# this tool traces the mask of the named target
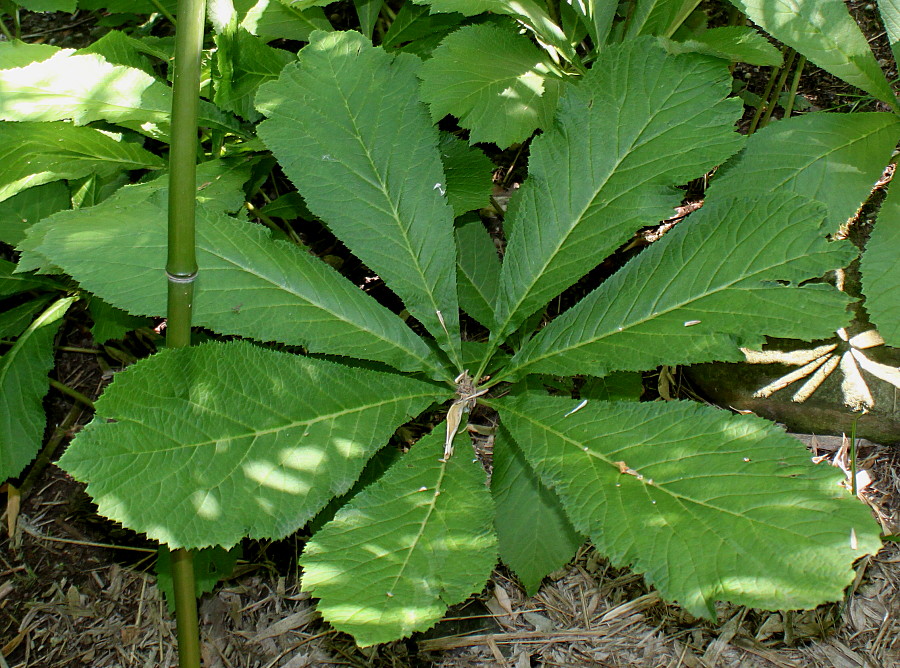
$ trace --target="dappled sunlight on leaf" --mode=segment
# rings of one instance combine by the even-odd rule
[[[88,483],[88,488],[103,513],[174,547],[201,547],[212,544],[233,545],[243,537],[280,537],[302,526],[335,495],[345,492],[356,479],[366,462],[401,424],[442,395],[439,387],[418,381],[257,348],[243,341],[165,351],[122,372],[97,404],[98,414],[116,422],[95,421],[72,442],[61,463],[73,476]],[[248,501],[240,506],[228,502],[231,497]],[[166,525],[164,534],[153,533]]]
[[[448,114],[455,114],[462,126],[470,129],[470,143],[495,142],[502,148],[527,139],[536,129],[549,126],[552,122],[562,82],[552,74],[547,56],[527,39],[508,27],[485,24],[465,27],[447,37],[423,66],[419,75],[422,80],[421,96],[430,106],[433,120],[438,120]]]
[[[248,479],[255,481],[264,487],[294,495],[305,495],[310,489],[311,485],[288,473],[278,464],[271,462],[258,461],[247,463],[242,467]]]
[[[222,516],[222,508],[214,493],[203,490],[199,490],[193,494],[191,499],[197,514],[202,518],[206,520],[215,520]]]
[[[266,229],[218,213],[223,204],[233,202],[236,190],[243,199],[233,166],[213,160],[209,177],[215,197],[201,202],[197,212],[197,253],[200,270],[199,288],[193,311],[193,322],[219,332],[303,346],[313,352],[324,352],[380,361],[405,371],[438,365],[427,345],[398,318],[324,263],[295,245],[272,240]],[[27,239],[18,246],[36,267],[45,259],[61,267],[87,288],[111,304],[136,315],[160,316],[166,309],[166,284],[158,278],[165,263],[167,231],[166,192],[155,182],[124,188],[121,194],[89,209],[62,212],[29,228]]]
[[[598,288],[536,335],[515,357],[512,364],[533,371],[602,375],[612,370],[640,370],[658,365],[708,361],[737,361],[742,358],[738,346],[761,345],[765,335],[812,340],[826,335],[844,318],[849,297],[828,285],[784,286],[781,282],[796,284],[847,264],[857,252],[849,242],[830,242],[826,237],[825,210],[818,204],[798,195],[782,193],[709,202],[631,261]],[[803,318],[797,318],[794,306],[799,298],[804,300]]]
[[[319,600],[318,609],[335,628],[351,633],[362,646],[404,637],[415,631],[427,629],[441,618],[448,606],[460,602],[484,584],[496,561],[496,538],[492,529],[493,505],[484,484],[485,474],[479,462],[468,457],[468,436],[457,436],[456,454],[448,460],[442,460],[444,427],[439,425],[393,465],[380,480],[359,494],[313,537],[300,560],[304,573],[304,584]]]
[[[48,59],[19,68],[0,70],[0,119],[12,121],[54,121],[70,119],[81,125],[96,120],[128,123],[129,127],[140,128],[149,123],[167,126],[171,107],[171,89],[145,72],[134,68],[111,64],[97,54],[74,55],[74,51],[67,49],[58,52]],[[239,127],[235,121],[208,103],[201,102],[201,123],[222,129],[235,131]]]
[[[301,193],[309,207],[369,267],[380,276],[403,301],[406,308],[431,333],[458,368],[460,346],[456,284],[456,256],[453,238],[453,211],[445,197],[445,180],[437,146],[438,135],[417,95],[419,60],[408,54],[392,56],[370,44],[360,33],[316,33],[294,63],[284,68],[278,79],[260,87],[256,106],[268,119],[259,125],[259,135]]]
[[[634,565],[665,597],[676,600],[694,614],[709,616],[717,599],[773,610],[782,607],[813,607],[823,601],[840,599],[844,588],[853,578],[852,559],[879,549],[878,528],[867,509],[843,490],[841,473],[830,466],[816,466],[802,444],[761,418],[735,415],[689,402],[630,403],[591,402],[581,410],[566,416],[578,402],[560,398],[525,395],[497,403],[505,425],[543,481],[557,492],[576,529],[589,535],[593,543],[617,563]]]

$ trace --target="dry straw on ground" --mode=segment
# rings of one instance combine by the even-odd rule
[[[334,632],[318,618],[313,601],[299,590],[295,580],[259,569],[223,586],[202,602],[203,649],[206,668],[297,668],[322,666],[499,667],[503,668],[600,666],[699,667],[738,666],[891,668],[900,665],[900,545],[890,542],[878,555],[860,564],[858,579],[847,602],[806,612],[772,613],[722,605],[716,625],[692,618],[676,606],[667,605],[634,574],[613,568],[588,545],[568,567],[550,577],[536,597],[527,598],[505,572],[497,571],[475,607],[484,614],[463,620],[475,633],[454,636],[455,621],[446,621],[425,637],[360,651],[347,636]],[[150,574],[111,561],[111,551],[71,537],[74,530],[56,512],[65,500],[47,491],[21,515],[15,542],[0,542],[0,645],[10,668],[166,668],[177,665],[174,624]],[[868,444],[860,453],[862,469],[870,479],[863,493],[889,533],[900,530],[900,450]],[[840,454],[832,439],[808,439],[818,452],[833,459]],[[80,578],[60,567],[60,577],[53,578],[54,565],[74,560],[81,565]]]

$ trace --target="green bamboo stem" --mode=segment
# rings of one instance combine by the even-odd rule
[[[188,347],[191,342],[191,325],[194,284],[198,271],[195,248],[195,228],[197,135],[200,86],[200,62],[205,26],[205,0],[178,0],[176,42],[169,170],[168,229],[168,252],[166,270],[168,282],[168,303],[166,341],[169,348]],[[172,571],[175,600],[180,668],[200,668],[199,627],[191,551],[175,548],[172,552]]]

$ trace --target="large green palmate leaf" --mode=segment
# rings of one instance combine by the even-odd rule
[[[291,243],[272,240],[266,228],[216,213],[201,205],[197,211],[197,255],[200,271],[192,321],[218,332],[307,347],[311,351],[380,361],[402,370],[421,371],[438,365],[427,345],[398,318],[324,263]],[[111,304],[135,315],[163,315],[166,310],[167,287],[162,273],[167,255],[167,193],[165,189],[141,190],[139,186],[126,189],[124,193],[90,209],[62,212],[43,220],[28,231],[34,251],[65,270],[85,288]]]
[[[10,350],[0,357],[0,481],[19,475],[26,465],[34,458],[41,446],[46,420],[42,401],[49,388],[47,374],[53,367],[54,354],[53,342],[62,318],[75,298],[65,297],[58,300],[42,313],[20,337]]]
[[[740,10],[779,41],[791,47],[806,57],[814,64],[849,83],[896,107],[896,100],[890,86],[872,52],[866,39],[849,13],[843,0],[729,0]]]
[[[71,119],[79,126],[95,120],[104,120],[132,127],[152,136],[166,137],[171,106],[171,88],[141,70],[109,63],[97,54],[74,55],[72,49],[60,50],[49,58],[22,67],[0,70],[0,120],[15,121],[54,121]],[[200,100],[200,122],[202,126],[228,131],[239,130],[238,124],[211,104]]]
[[[97,417],[71,443],[59,464],[76,478],[88,483],[87,490],[103,514],[172,547],[233,546],[244,537],[282,537],[302,526],[334,496],[343,493],[353,484],[368,459],[385,443],[398,426],[447,393],[441,387],[396,375],[386,374],[259,348],[247,342],[234,341],[164,351],[121,372],[96,404]]]
[[[642,370],[665,364],[744,359],[737,346],[757,348],[764,342],[764,335],[809,340],[828,336],[846,319],[849,297],[827,285],[796,285],[848,264],[857,252],[850,242],[828,242],[823,207],[795,194],[779,193],[747,199],[729,199],[709,203],[665,235],[527,343],[511,363],[513,369],[561,374],[587,374],[602,376],[613,370]]]
[[[861,260],[862,284],[865,297],[865,307],[886,343],[900,349],[900,189],[892,185],[880,209],[875,226],[871,233]]]
[[[418,58],[404,54],[393,55],[372,46],[359,32],[317,33],[300,53],[298,62],[285,68],[278,80],[262,86],[256,99],[259,110],[269,118],[260,125],[259,136],[276,157],[309,206],[366,265],[380,275],[401,298],[409,312],[433,334],[455,364],[459,362],[459,335],[453,214],[445,196],[446,183],[438,150],[438,135],[418,97]]]
[[[597,548],[618,564],[632,564],[664,597],[675,600],[693,614],[713,618],[716,599],[767,609],[812,608],[824,602],[839,600],[854,576],[852,565],[857,558],[880,549],[879,528],[867,507],[840,486],[844,475],[833,466],[812,464],[806,447],[767,421],[688,402],[644,403],[588,402],[585,406],[571,399],[527,396],[497,401],[502,419],[532,465],[557,493],[576,529],[590,536]]]
[[[823,202],[827,206],[829,222],[834,230],[853,216],[882,173],[900,136],[900,120],[893,114],[877,113],[831,114],[815,113],[782,120],[758,131],[748,138],[745,149],[718,172],[707,192],[707,199],[714,201],[721,197],[755,195],[786,190]]]
[[[539,588],[542,580],[549,573],[564,566],[587,539],[573,528],[556,494],[543,483],[525,459],[524,455],[505,427],[500,425],[494,442],[491,490],[496,506],[495,526],[499,542],[500,557],[516,574],[529,595],[534,595]]]
[[[485,484],[485,474],[479,461],[472,458],[465,436],[456,436],[456,455],[443,462],[444,429],[442,424],[421,440],[377,482],[360,493],[308,542],[299,561],[304,570],[303,587],[320,600],[316,607],[336,629],[352,634],[361,647],[391,641],[428,628],[442,617],[448,606],[458,603],[482,588],[497,560],[496,537],[493,532],[493,505]]]
[[[421,98],[429,104],[433,120],[438,121],[448,114],[456,115],[461,126],[470,129],[469,143],[492,142],[503,148],[525,141],[536,129],[548,126],[552,121],[562,83],[552,72],[553,66],[547,55],[536,47],[527,37],[517,34],[513,27],[488,24],[478,24],[464,27],[446,37],[421,68]]]
[[[561,99],[557,121],[532,143],[528,178],[512,202],[507,220],[512,227],[502,272],[498,299],[496,340],[502,340],[530,315],[589,271],[637,229],[670,216],[684,194],[672,187],[699,176],[737,151],[742,139],[732,129],[742,109],[738,100],[725,100],[730,91],[730,77],[722,61],[691,55],[669,56],[650,37],[606,48],[579,86],[571,86]]]
[[[76,179],[92,174],[108,175],[119,170],[160,169],[166,165],[163,160],[133,143],[121,142],[96,129],[76,126],[63,122],[40,123],[26,122],[0,122],[0,202],[28,188],[63,179]]]

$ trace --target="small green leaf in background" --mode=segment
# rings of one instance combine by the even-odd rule
[[[724,63],[706,57],[666,54],[654,38],[646,37],[607,47],[580,83],[566,88],[555,123],[531,143],[529,176],[512,200],[506,221],[511,224],[496,310],[497,328],[493,333],[498,341],[504,339],[527,318],[591,270],[639,228],[669,217],[684,195],[674,187],[702,175],[738,150],[743,139],[733,130],[743,108],[737,99],[728,99],[731,78]]]
[[[60,50],[49,58],[19,68],[0,70],[0,120],[15,121],[54,121],[71,119],[80,125],[96,120],[105,120],[127,126],[153,136],[165,138],[171,106],[171,88],[139,69],[110,64],[98,54],[74,55],[72,49]],[[229,131],[237,131],[239,127],[235,119],[229,117],[207,102],[200,100],[200,124],[204,126]]]
[[[302,11],[314,7],[323,7],[331,3],[331,0],[279,0],[285,5],[295,10]]]
[[[641,35],[656,35],[668,38],[678,29],[699,4],[699,0],[636,0],[628,18],[626,31],[624,37],[625,41]]]
[[[527,37],[520,35],[510,26],[480,24],[463,27],[446,38],[421,68],[421,98],[430,105],[432,119],[437,121],[449,114],[456,116],[461,126],[470,130],[470,143],[493,142],[502,148],[525,141],[538,128],[547,127],[552,121],[563,81],[552,74],[553,67],[546,53],[536,47]]]
[[[543,5],[533,0],[412,0],[415,2],[429,5],[432,13],[447,13],[456,12],[468,17],[483,13],[490,13],[511,16],[532,30],[546,44],[553,46],[563,58],[571,62],[578,62],[578,58],[566,35],[547,13]]]
[[[630,564],[666,597],[696,616],[715,617],[714,601],[723,600],[761,609],[808,608],[844,598],[844,588],[854,580],[853,561],[880,548],[879,527],[868,508],[841,486],[845,474],[828,464],[815,465],[804,445],[766,420],[687,402],[589,402],[583,406],[576,400],[526,395],[497,401],[503,421],[543,481],[557,492],[575,529],[590,536],[594,545],[617,565]]]
[[[446,13],[430,14],[428,7],[408,2],[403,4],[382,40],[382,46],[386,49],[392,49],[402,47],[410,43],[437,35],[441,39],[449,31],[459,25],[465,17],[455,13]]]
[[[71,14],[75,12],[77,7],[77,0],[16,0],[16,4],[26,10],[34,12],[63,12]]]
[[[141,14],[148,15],[158,12],[160,5],[171,14],[176,14],[177,0],[157,0],[158,4],[151,0],[78,0],[78,7],[83,10],[99,10],[105,14]]]
[[[566,515],[558,496],[540,480],[505,427],[500,424],[494,442],[491,490],[496,505],[495,526],[499,541],[500,556],[503,562],[513,570],[529,595],[535,594],[545,576],[565,565],[587,539],[575,530]]]
[[[468,436],[456,436],[456,454],[446,462],[442,460],[444,432],[443,423],[413,446],[378,482],[364,490],[319,531],[307,545],[299,561],[304,571],[303,588],[319,599],[317,608],[336,629],[352,634],[360,647],[387,642],[427,629],[440,620],[449,606],[461,602],[484,586],[497,560],[497,541],[493,528],[493,504],[485,484],[485,473],[479,461],[472,458]]]
[[[54,365],[53,342],[63,317],[75,297],[63,297],[55,302],[39,316],[0,359],[0,480],[18,476],[29,462],[34,458],[41,446],[47,419],[43,406],[43,398],[50,387],[47,375]]]
[[[292,191],[285,194],[270,202],[263,207],[260,212],[269,217],[276,217],[288,221],[292,221],[298,219],[310,220],[314,218],[299,193]]]
[[[218,583],[229,576],[233,571],[238,559],[242,556],[242,550],[240,544],[229,550],[216,546],[198,550],[193,553],[194,582],[196,595],[199,599],[203,594],[213,591]],[[175,597],[171,565],[171,553],[167,545],[159,545],[155,570],[157,577],[157,586],[163,594],[170,613],[175,613]]]
[[[318,30],[328,31],[333,29],[320,6],[301,11],[294,9],[276,0],[236,0],[234,4],[239,13],[240,27],[268,42],[277,39],[288,39],[296,41],[307,41],[311,32]]]
[[[371,40],[373,36],[374,27],[383,6],[385,0],[354,0],[354,4],[359,21],[362,34]]]
[[[405,54],[392,55],[371,45],[359,32],[313,33],[310,44],[301,51],[297,62],[285,68],[278,79],[260,87],[256,106],[269,118],[259,126],[259,136],[269,147],[310,208],[338,237],[402,299],[407,310],[434,336],[456,365],[460,356],[453,213],[445,197],[447,186],[437,146],[439,137],[418,97],[418,58]]]
[[[882,337],[888,345],[900,348],[900,188],[892,184],[878,214],[877,221],[866,244],[866,249],[862,257],[861,268],[863,290],[866,298],[865,307]]]
[[[878,0],[877,5],[889,40],[895,63],[900,62],[900,1],[896,0]]]
[[[596,49],[600,48],[607,43],[616,13],[618,3],[607,0],[587,0],[583,2],[575,2],[569,5],[575,13],[581,17]]]
[[[780,67],[783,60],[781,52],[753,28],[740,26],[730,26],[704,30],[683,41],[660,40],[669,53],[686,53],[693,52],[716,57],[735,62],[742,62],[758,66]]]
[[[849,13],[844,0],[729,0],[741,11],[775,38],[807,57],[814,64],[896,108],[896,100],[891,88],[860,29]]]
[[[744,359],[738,347],[761,347],[765,335],[808,340],[828,337],[845,318],[849,297],[828,285],[815,284],[797,287],[802,282],[848,264],[857,252],[850,242],[828,242],[823,207],[800,196],[787,193],[769,194],[753,198],[711,201],[632,260],[588,296],[539,332],[514,358],[511,366],[528,368],[528,372],[604,375],[613,370],[642,370],[665,364]],[[803,301],[802,315],[798,315],[797,302]]]
[[[121,31],[113,30],[108,32],[99,39],[88,46],[78,50],[76,54],[97,54],[113,65],[120,65],[141,70],[154,76],[153,64],[145,54],[147,49],[141,41]]]
[[[70,207],[70,197],[69,190],[64,182],[59,181],[25,190],[10,198],[0,202],[0,241],[12,245],[16,245],[25,237],[26,231],[31,225],[52,214]]]
[[[49,302],[53,298],[50,296],[44,296],[24,303],[4,311],[0,312],[0,339],[12,339],[18,337],[34,321],[35,317]]]
[[[483,152],[470,146],[450,133],[441,132],[439,150],[447,182],[446,195],[456,218],[469,211],[483,208],[489,205],[492,188],[492,173],[495,167]]]
[[[163,351],[122,371],[96,404],[98,417],[69,446],[59,464],[76,478],[88,483],[88,491],[103,514],[172,547],[234,546],[243,537],[280,538],[302,526],[334,496],[349,490],[367,461],[385,443],[397,427],[446,394],[443,388],[411,379],[258,348],[246,342],[233,341]]]
[[[55,54],[59,52],[61,48],[47,44],[35,44],[27,43],[17,40],[11,41],[0,41],[0,67],[5,70],[15,68],[24,67],[30,64],[49,59]]]
[[[828,210],[828,223],[834,231],[853,216],[881,175],[900,136],[900,119],[891,113],[813,113],[781,120],[763,128],[748,138],[746,148],[719,170],[706,193],[708,201],[726,197],[756,195],[787,190],[824,203]]]
[[[15,263],[0,258],[0,298],[35,289],[59,289],[61,285],[50,278],[21,272],[21,267]]]
[[[596,377],[592,376],[586,377],[578,392],[579,398],[595,401],[638,401],[643,391],[642,374],[635,372],[616,372],[603,377]]]
[[[131,183],[131,175],[127,172],[119,172],[106,176],[93,174],[87,177],[69,182],[71,194],[72,208],[81,209],[94,206],[102,202],[123,187]]]
[[[261,116],[254,107],[253,100],[260,85],[277,77],[283,67],[296,59],[295,55],[287,51],[268,46],[259,38],[242,29],[238,29],[232,38],[221,34],[215,36],[218,47],[216,56],[220,69],[223,67],[222,58],[230,59],[229,67],[227,71],[229,79],[226,86],[221,80],[217,81],[216,92],[214,100],[222,109],[232,112],[249,121],[259,120]]]
[[[165,161],[135,144],[117,140],[109,135],[93,128],[76,126],[65,122],[0,122],[0,202],[28,188],[63,179],[75,179],[92,174],[109,175],[119,170],[158,169],[165,167]]]
[[[480,219],[476,216],[474,220],[457,227],[455,231],[458,251],[458,285],[460,306],[469,315],[487,328],[492,326],[494,317],[493,306],[496,298],[501,266],[495,245]]]
[[[144,327],[151,327],[152,321],[148,318],[134,316],[120,309],[114,307],[95,296],[90,299],[88,306],[93,323],[91,329],[92,336],[95,342],[101,344],[109,340],[122,340],[128,332]]]

